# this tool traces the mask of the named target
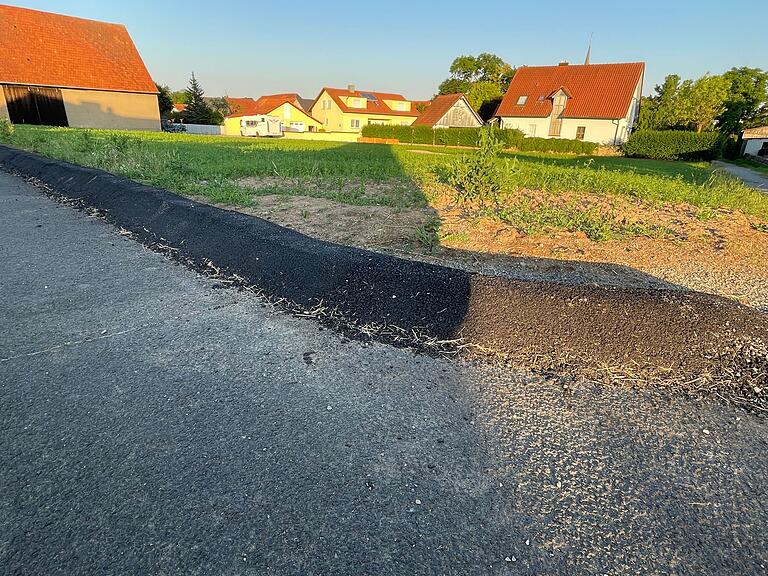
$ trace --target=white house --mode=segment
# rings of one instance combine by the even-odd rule
[[[638,115],[644,74],[644,63],[589,64],[573,65],[564,62],[556,66],[524,67],[518,69],[495,115],[500,119],[501,128],[515,128],[532,137],[576,139],[617,146],[626,140]]]
[[[754,156],[762,156],[768,159],[768,126],[763,126],[744,130],[742,137],[742,154],[746,154]],[[758,153],[762,151],[762,155]]]
[[[434,98],[428,106],[412,124],[414,126],[422,125],[437,128],[460,127],[479,127],[483,125],[483,121],[467,100],[463,93],[440,95]]]

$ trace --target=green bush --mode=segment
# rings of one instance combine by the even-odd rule
[[[721,134],[714,132],[695,133],[690,131],[672,130],[657,131],[653,130],[640,130],[633,133],[626,143],[621,146],[626,156],[662,160],[711,160],[719,157],[722,153],[725,141]]]
[[[433,128],[426,126],[368,125],[362,128],[362,136],[372,138],[397,139],[400,143],[478,147],[482,128]],[[494,133],[504,148],[513,148],[523,151],[558,152],[566,153],[589,154],[593,153],[597,145],[593,143],[576,140],[533,138],[526,138],[521,130],[511,129],[495,129]]]
[[[0,142],[9,142],[14,134],[14,126],[9,119],[4,117],[0,117]]]
[[[482,208],[488,203],[498,206],[499,198],[503,185],[504,176],[496,159],[504,144],[496,129],[491,126],[481,130],[479,136],[479,148],[468,155],[463,155],[442,169],[442,179],[456,190],[455,198],[458,203],[465,204],[475,202]]]

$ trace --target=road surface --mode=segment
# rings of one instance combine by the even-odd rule
[[[767,424],[736,409],[614,388],[568,388],[526,372],[432,358],[380,344],[364,345],[264,305],[253,295],[223,288],[119,235],[110,225],[53,201],[19,179],[0,173],[0,250],[3,266],[0,283],[0,574],[286,574],[290,575],[661,574],[759,574],[768,564]]]
[[[744,166],[716,160],[713,165],[724,170],[734,176],[742,180],[748,186],[768,194],[768,177],[757,171]]]

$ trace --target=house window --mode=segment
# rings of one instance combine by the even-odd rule
[[[528,136],[531,137],[535,137],[536,135],[536,124],[530,124],[528,128]]]
[[[519,105],[521,106],[526,104],[527,100],[527,95],[522,95],[524,96],[519,96],[517,100],[517,105]]]
[[[326,99],[322,101],[322,104],[321,109],[326,110],[330,110],[331,108],[331,101],[330,99]]]
[[[283,106],[283,115],[285,119],[290,119],[291,115],[291,108],[290,104],[286,103]]]
[[[353,129],[359,129],[360,127],[360,120],[358,119],[352,119],[350,122],[350,127]]]
[[[584,140],[585,136],[585,127],[583,126],[578,126],[576,130],[576,139],[579,140]]]

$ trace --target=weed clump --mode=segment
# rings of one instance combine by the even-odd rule
[[[10,121],[9,119],[4,117],[0,117],[0,142],[6,143],[10,142],[12,138],[15,131],[14,125]]]
[[[468,155],[463,155],[449,164],[444,170],[443,179],[456,190],[456,201],[463,205],[474,203],[482,208],[489,204],[498,207],[504,181],[504,175],[502,167],[497,163],[497,157],[503,148],[503,144],[495,134],[495,130],[492,126],[481,131],[479,141],[479,148],[475,153]]]

